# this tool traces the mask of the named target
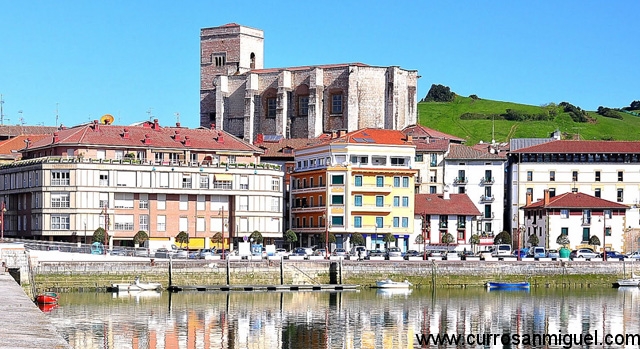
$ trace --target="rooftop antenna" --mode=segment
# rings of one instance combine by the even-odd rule
[[[496,116],[492,115],[492,144],[495,144],[495,117]]]
[[[178,112],[175,113],[176,119],[176,123],[180,123],[180,113]]]
[[[4,117],[2,104],[3,106],[4,102],[4,101],[2,97],[2,94],[0,94],[0,125],[4,125]]]
[[[150,122],[153,121],[152,109],[154,108],[150,107],[149,108],[147,111],[148,116],[149,114],[149,120]]]
[[[55,118],[56,122],[55,125],[57,129],[58,126],[58,121],[59,117],[58,112],[58,107],[59,103],[56,103],[56,114]]]

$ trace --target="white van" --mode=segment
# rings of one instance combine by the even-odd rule
[[[492,251],[492,256],[500,256],[511,255],[512,251],[511,249],[511,245],[507,244],[501,244],[497,245],[494,245]]]

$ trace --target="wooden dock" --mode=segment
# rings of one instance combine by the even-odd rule
[[[172,292],[191,291],[214,292],[249,291],[330,291],[337,291],[354,290],[358,289],[361,285],[344,284],[346,285],[332,284],[301,284],[297,285],[205,285],[197,286],[199,285],[182,286],[172,285],[168,287],[168,290]]]

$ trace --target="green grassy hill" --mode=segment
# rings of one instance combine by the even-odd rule
[[[500,142],[506,142],[512,138],[538,138],[549,137],[552,132],[558,129],[562,132],[564,139],[579,135],[580,139],[587,140],[640,140],[640,117],[625,113],[621,113],[623,120],[601,116],[594,112],[587,113],[595,121],[583,123],[573,121],[569,114],[564,112],[562,107],[556,105],[544,106],[535,106],[457,96],[454,101],[446,103],[436,102],[418,102],[418,120],[421,125],[462,138],[467,139],[467,145],[472,145],[481,141],[490,142],[492,138],[492,115],[498,115],[495,119],[495,141]],[[548,121],[509,121],[498,116],[505,113],[507,109],[529,114],[551,113],[554,117]],[[461,119],[461,115],[467,113],[475,114],[479,118],[483,113],[487,119],[481,120],[475,120]]]

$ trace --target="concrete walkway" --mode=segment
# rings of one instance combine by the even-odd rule
[[[0,349],[64,349],[71,348],[69,345],[57,331],[53,325],[37,306],[25,293],[21,287],[8,273],[0,271]]]

